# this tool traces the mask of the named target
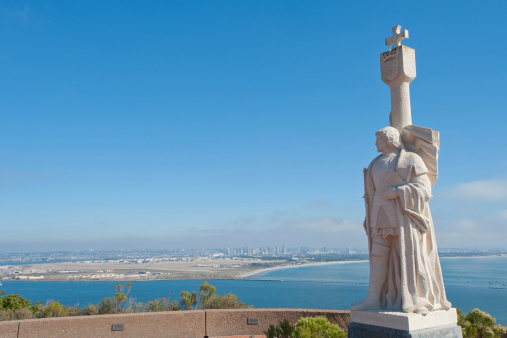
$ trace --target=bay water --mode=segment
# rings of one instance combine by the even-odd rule
[[[216,287],[219,294],[235,293],[239,300],[257,308],[296,308],[319,309],[350,309],[350,304],[365,297],[368,289],[369,266],[367,261],[354,263],[316,265],[270,271],[251,277],[247,280],[209,280],[210,284]],[[472,258],[442,258],[441,262],[448,299],[454,306],[465,312],[478,308],[492,315],[501,324],[507,327],[507,257],[474,257]],[[49,282],[3,281],[0,289],[8,294],[17,293],[33,302],[45,302],[52,299],[66,305],[86,306],[91,303],[98,304],[102,298],[114,296],[114,286],[120,282]],[[179,294],[183,291],[197,290],[202,280],[138,281],[132,283],[131,296],[141,303],[163,297],[179,300]]]

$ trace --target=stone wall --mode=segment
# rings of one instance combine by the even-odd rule
[[[323,315],[346,331],[350,318],[350,311],[328,310],[286,309],[243,309],[241,310],[210,310],[140,313],[117,315],[104,315],[40,319],[0,322],[0,337],[133,337],[216,337],[262,335],[265,330],[272,324],[278,324],[282,319],[287,319],[293,324],[302,317],[307,317]]]
[[[294,324],[303,317],[326,316],[332,323],[337,324],[347,333],[347,327],[350,321],[350,311],[328,310],[287,309],[249,309],[247,310],[206,310],[206,334],[210,337],[238,335],[254,335],[261,334],[268,329],[269,325],[275,325],[285,319]],[[257,325],[248,324],[249,320],[252,324],[258,321]]]

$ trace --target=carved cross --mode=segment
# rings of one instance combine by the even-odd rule
[[[407,30],[403,30],[400,34],[401,28],[400,24],[392,28],[393,33],[392,37],[388,38],[385,39],[385,42],[386,46],[393,45],[391,49],[401,46],[401,40],[402,40],[409,37],[409,33]]]

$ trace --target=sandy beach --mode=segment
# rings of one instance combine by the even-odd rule
[[[364,262],[367,260],[356,260],[354,261],[346,261],[324,262],[316,263],[294,264],[289,264],[275,267],[260,269],[248,272],[238,275],[238,279],[242,279],[258,275],[267,272],[277,270],[295,268],[313,266],[329,265],[340,264],[356,263],[360,262]]]

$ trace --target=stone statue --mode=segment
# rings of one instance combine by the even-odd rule
[[[451,305],[446,298],[429,205],[432,184],[428,175],[428,170],[423,160],[417,153],[408,151],[404,148],[398,129],[387,126],[376,133],[377,139],[376,143],[377,149],[382,154],[374,159],[365,171],[365,188],[366,216],[364,225],[369,239],[370,267],[370,277],[368,295],[364,300],[352,305],[351,310],[389,309],[425,314],[430,311],[450,309]]]
[[[370,276],[368,293],[365,299],[351,305],[351,322],[348,327],[348,338],[377,337],[462,337],[461,327],[457,325],[457,312],[447,300],[442,275],[429,203],[432,197],[431,193],[438,177],[439,132],[413,125],[411,112],[409,84],[416,78],[415,50],[400,44],[402,40],[408,38],[408,31],[401,32],[401,26],[394,26],[392,38],[385,39],[386,45],[393,45],[390,50],[380,54],[381,78],[390,88],[391,100],[390,125],[376,132],[376,146],[381,155],[375,158],[364,172],[364,197],[366,212],[364,226],[368,239],[370,266]]]
[[[412,125],[409,84],[416,77],[415,60],[415,50],[401,45],[401,39],[408,38],[408,31],[400,32],[401,26],[394,26],[392,38],[386,39],[386,45],[393,45],[392,49],[380,55],[382,81],[390,87],[391,101],[390,127],[383,128],[376,133],[377,139],[376,146],[381,155],[374,159],[364,173],[366,216],[364,225],[369,241],[370,275],[368,295],[363,301],[353,304],[351,310],[390,309],[413,313],[426,314],[430,311],[450,309],[451,305],[446,298],[429,205],[432,189],[437,179],[438,167],[439,133],[433,130]]]

